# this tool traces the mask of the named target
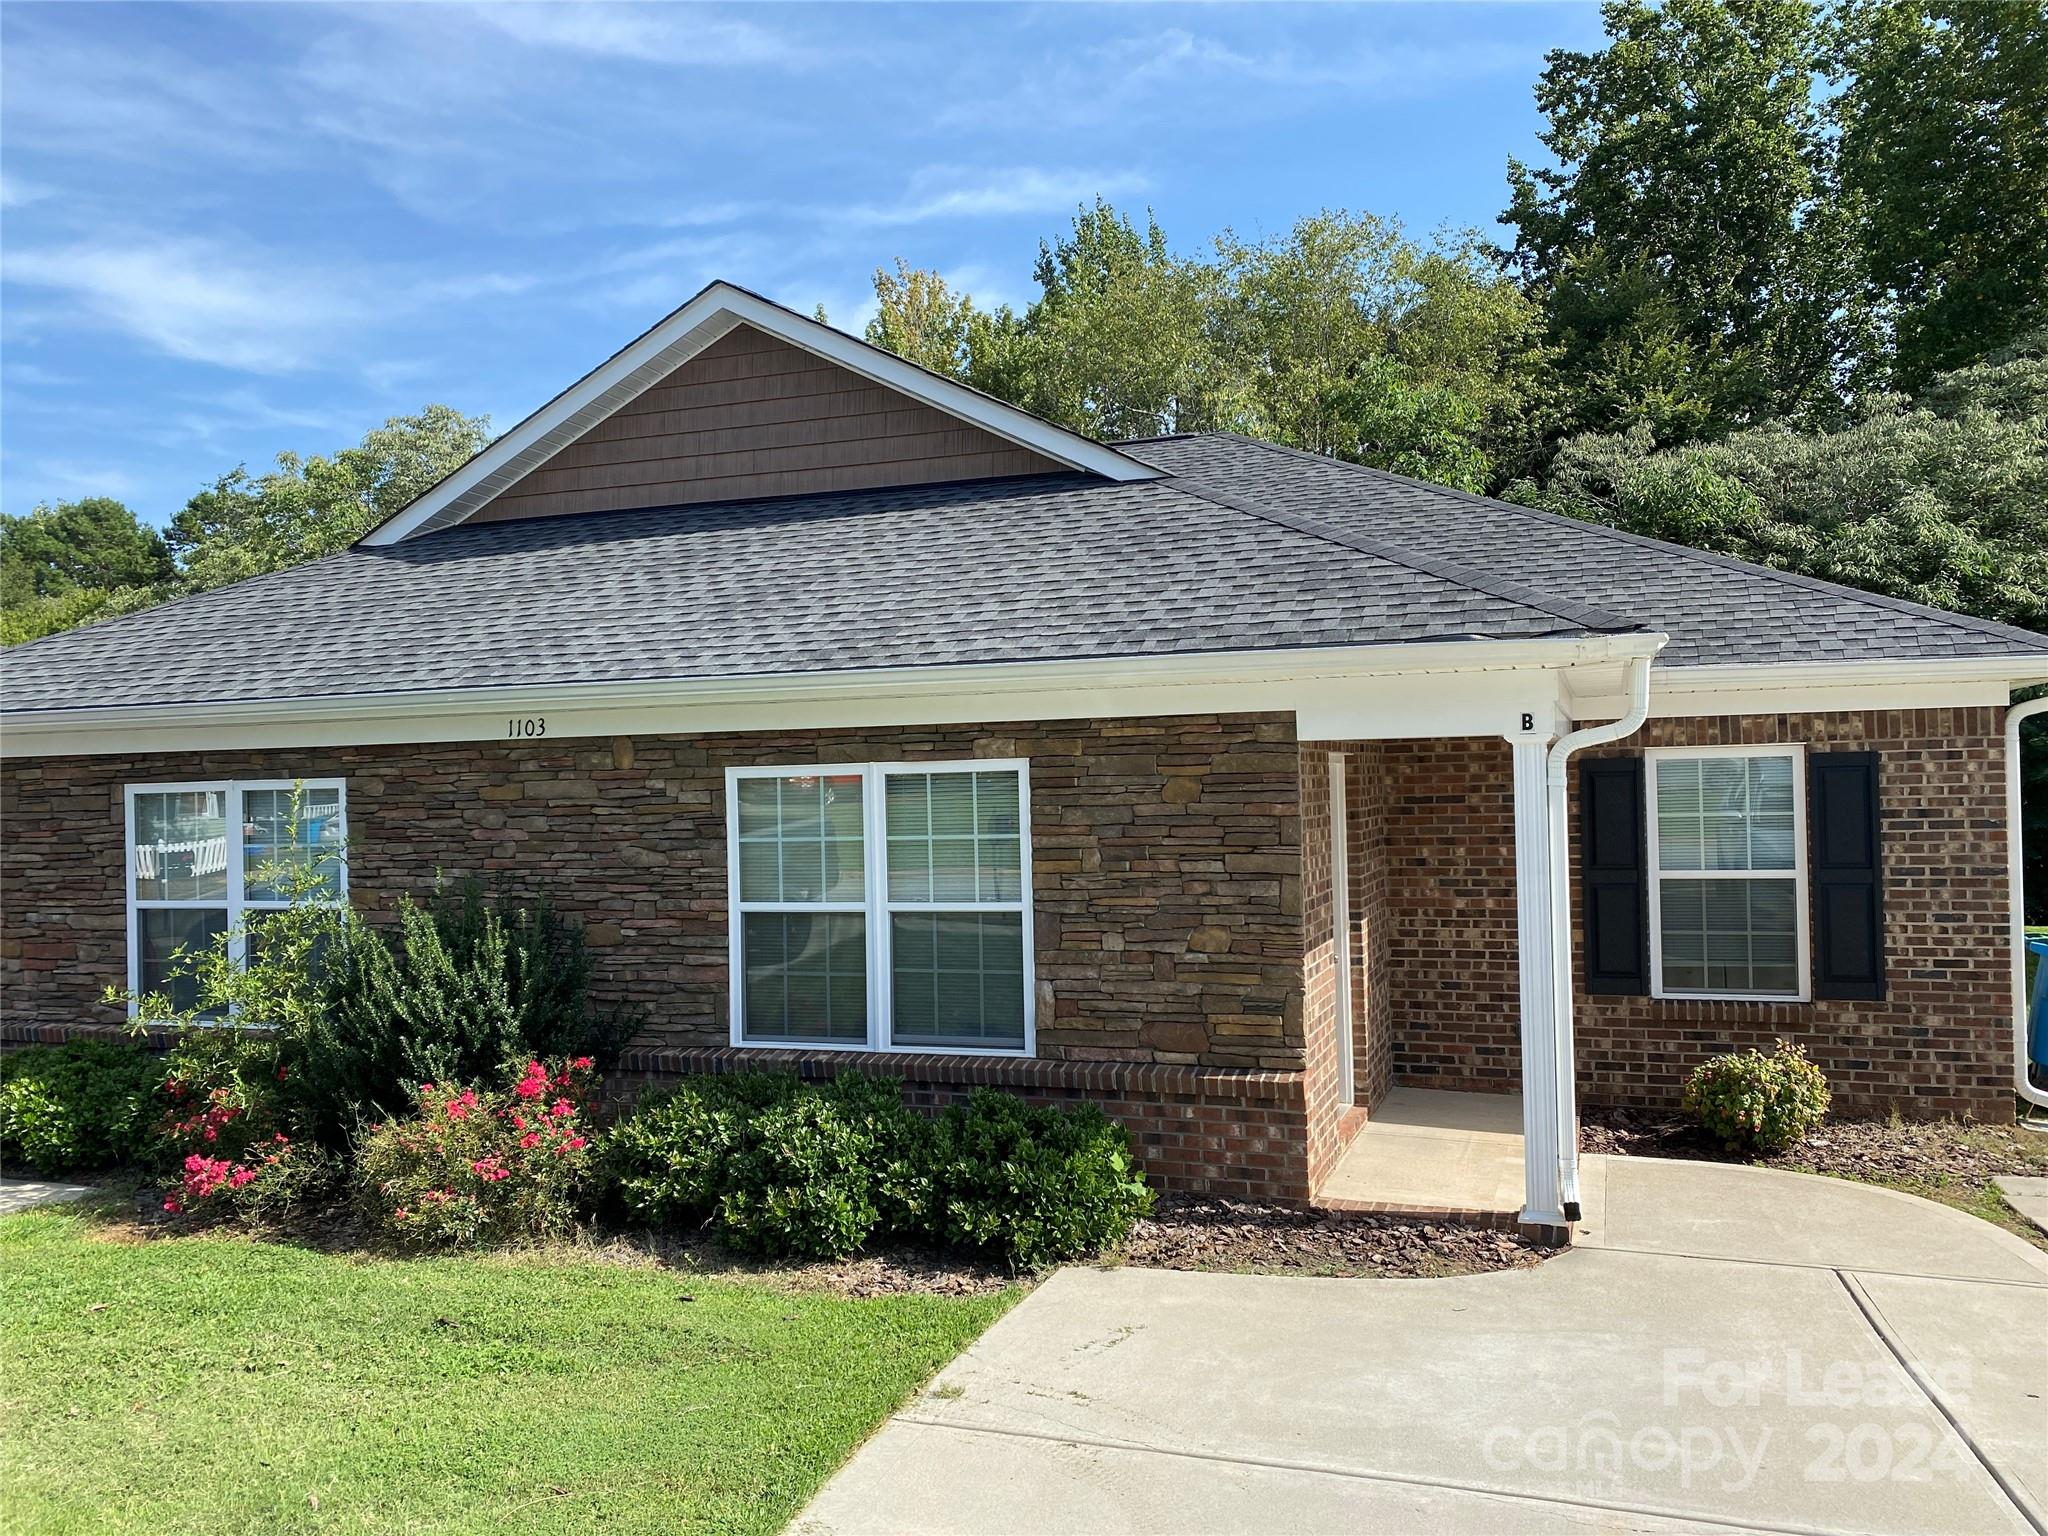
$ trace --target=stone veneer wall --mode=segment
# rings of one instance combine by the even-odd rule
[[[125,980],[123,785],[150,782],[338,776],[348,781],[352,898],[374,918],[442,876],[480,875],[520,895],[542,895],[588,924],[600,994],[639,1007],[649,1024],[621,1064],[619,1085],[686,1072],[781,1064],[818,1076],[855,1067],[904,1079],[910,1103],[936,1108],[988,1083],[1045,1103],[1091,1099],[1129,1126],[1147,1170],[1168,1187],[1302,1202],[1310,1196],[1310,1107],[1304,1063],[1297,755],[1290,716],[1268,715],[891,729],[10,760],[0,763],[0,1035],[13,1044],[112,1023],[99,992]],[[737,1051],[728,1044],[724,767],[734,765],[1002,758],[1030,760],[1039,1059]]]
[[[125,982],[122,790],[127,783],[336,775],[348,781],[352,898],[374,915],[443,877],[483,876],[521,895],[542,895],[589,925],[599,992],[645,1013],[647,1046],[715,1048],[728,1044],[725,766],[1024,757],[1030,760],[1040,1056],[1298,1073],[1303,1063],[1296,748],[1289,716],[1238,716],[835,731],[7,760],[0,768],[6,835],[0,842],[0,984],[7,1021],[26,1026],[108,1021],[101,989]]]
[[[1671,1106],[1691,1068],[1714,1053],[1794,1039],[1827,1071],[1840,1107],[1851,1112],[1966,1113],[1989,1121],[2011,1119],[2002,712],[1992,707],[1654,720],[1632,741],[1598,751],[1619,756],[1654,746],[1803,742],[1812,750],[1879,751],[1888,998],[1789,1004],[1578,996],[1576,1015],[1581,1095],[1589,1102]],[[1504,741],[1468,740],[1386,744],[1397,1076],[1417,1086],[1504,1091],[1519,1087],[1511,758]],[[1574,915],[1578,915],[1576,806],[1573,819]]]

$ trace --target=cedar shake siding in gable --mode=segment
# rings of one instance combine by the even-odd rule
[[[401,895],[425,896],[437,878],[484,877],[519,895],[541,895],[589,925],[601,994],[639,1010],[649,1047],[718,1048],[728,1043],[726,766],[1022,757],[1029,760],[1039,1056],[1055,1059],[1298,1071],[1302,1061],[1296,749],[1289,717],[1197,717],[791,733],[349,747],[122,757],[7,759],[0,766],[7,826],[0,848],[5,944],[0,953],[0,1005],[9,1024],[117,1023],[100,992],[125,982],[123,785],[239,778],[340,778],[347,784],[351,895],[360,907],[387,918]]]
[[[1063,472],[1064,466],[744,324],[737,327],[471,514],[471,522]]]

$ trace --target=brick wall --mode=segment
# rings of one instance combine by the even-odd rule
[[[1748,716],[1649,722],[1635,747],[1799,742],[1814,750],[1868,750],[1878,752],[1887,998],[1881,1001],[1818,1001],[1803,1005],[1581,997],[1578,1006],[1577,1040],[1583,1093],[1598,1102],[1667,1104],[1692,1068],[1712,1053],[1794,1039],[1824,1068],[1843,1110],[1924,1115],[1959,1113],[2002,1122],[2012,1117],[2007,845],[2005,830],[2003,710],[1989,706],[1957,709]],[[1583,910],[1574,886],[1574,917]]]
[[[1384,743],[1366,742],[1350,746],[1347,787],[1354,991],[1354,1068],[1358,1102],[1370,1109],[1377,1106],[1393,1083],[1396,1029],[1392,1001],[1393,980],[1392,941],[1397,919],[1388,867],[1389,795]]]
[[[855,1069],[904,1081],[906,1103],[929,1112],[963,1100],[977,1086],[995,1087],[1038,1104],[1093,1103],[1128,1128],[1141,1164],[1151,1179],[1169,1189],[1306,1204],[1312,1191],[1309,1157],[1311,1116],[1304,1072],[1235,1071],[1144,1063],[1001,1059],[849,1052],[824,1055],[722,1048],[702,1050],[630,1050],[607,1084],[614,1094],[630,1100],[641,1086],[684,1074],[774,1067],[816,1079]]]
[[[1519,999],[1511,751],[1499,737],[1383,743],[1391,1010],[1397,1022],[1391,1052],[1397,1081],[1423,1087],[1506,1092],[1520,1090]]]
[[[1648,747],[1801,741],[1816,750],[1876,750],[1880,764],[1888,998],[1880,1002],[1824,1001],[1807,1004],[1671,1001],[1579,995],[1576,1010],[1581,1095],[1589,1102],[1671,1105],[1690,1070],[1708,1055],[1788,1038],[1800,1042],[1828,1073],[1840,1107],[1854,1112],[1969,1113],[1988,1120],[2010,1118],[2002,711],[1986,708],[1653,720],[1635,739],[1599,752],[1619,756]],[[1504,741],[1469,740],[1386,743],[1396,1075],[1424,1087],[1513,1091],[1519,1064],[1511,762]],[[1574,915],[1580,914],[1574,805]]]
[[[1047,1057],[1299,1072],[1303,1059],[1296,745],[1289,716],[1236,716],[546,742],[464,743],[4,761],[0,770],[6,836],[0,839],[0,1009],[13,1025],[106,1021],[101,989],[125,983],[122,786],[155,781],[338,776],[348,780],[352,895],[371,913],[388,913],[401,894],[425,892],[435,877],[481,875],[520,895],[543,895],[588,924],[601,992],[643,1011],[649,1045],[708,1047],[727,1043],[726,765],[1006,757],[1030,759],[1040,1054]]]

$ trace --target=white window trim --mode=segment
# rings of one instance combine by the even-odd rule
[[[1032,842],[1028,759],[993,759],[730,766],[725,769],[728,883],[729,1035],[733,1047],[754,1050],[1032,1058],[1036,1052],[1035,942],[1032,909]],[[1021,915],[1024,1040],[1021,1048],[891,1043],[892,1013],[891,914],[935,910],[1015,913]],[[1016,772],[1019,789],[1019,901],[969,903],[893,902],[888,897],[885,785],[892,773]],[[867,919],[868,1037],[864,1042],[747,1039],[744,1032],[743,912],[855,912]],[[775,778],[801,775],[859,775],[862,779],[865,900],[857,902],[745,902],[740,897],[738,782],[748,778]]]
[[[335,790],[338,796],[343,852],[337,862],[338,896],[320,905],[341,907],[348,901],[348,811],[346,781],[340,778],[307,778],[303,779],[263,779],[129,784],[124,786],[122,840],[125,871],[128,1013],[135,1015],[142,982],[140,913],[149,910],[225,910],[232,956],[239,966],[244,957],[237,934],[246,913],[282,910],[291,904],[283,901],[250,901],[245,899],[245,851],[242,833],[244,793],[252,791]],[[137,892],[135,814],[137,797],[151,794],[218,792],[224,796],[226,840],[226,892],[222,900],[180,900],[139,897]]]
[[[1651,997],[1664,1000],[1805,1003],[1811,1001],[1811,945],[1808,900],[1809,854],[1807,837],[1805,747],[1801,742],[1720,746],[1650,748],[1645,751],[1645,804]],[[1683,758],[1741,758],[1770,756],[1789,757],[1792,763],[1794,864],[1788,876],[1794,881],[1797,989],[1783,992],[1669,989],[1664,983],[1660,894],[1664,879],[1788,879],[1787,872],[1742,870],[1661,871],[1657,797],[1657,765],[1661,760]]]

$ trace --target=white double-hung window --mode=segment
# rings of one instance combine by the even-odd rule
[[[1651,749],[1647,755],[1650,928],[1653,992],[1655,996],[1804,1000],[1808,994],[1808,943],[1802,748],[1796,745]]]
[[[171,976],[179,949],[195,954],[211,947],[222,935],[244,931],[250,917],[285,907],[291,894],[340,902],[346,895],[344,786],[338,779],[129,786],[125,795],[129,990],[137,995],[167,990],[176,1009],[190,1008],[195,1000],[190,976]],[[306,879],[285,883],[286,870],[302,872]]]
[[[1028,779],[1023,761],[728,768],[732,1040],[739,1045],[1025,1054],[1033,1048]]]

